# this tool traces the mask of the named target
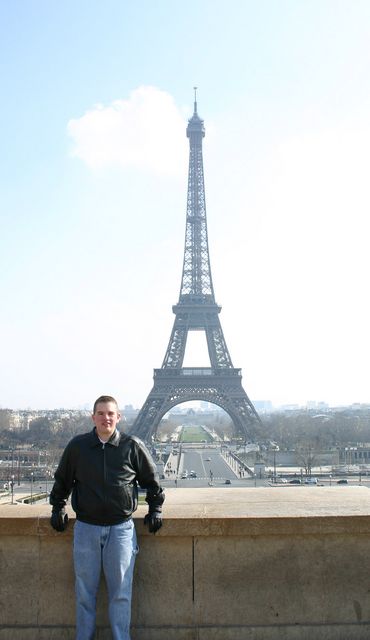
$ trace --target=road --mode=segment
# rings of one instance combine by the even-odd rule
[[[214,486],[268,486],[268,482],[264,479],[260,480],[255,479],[248,476],[240,479],[238,466],[235,462],[233,468],[227,463],[218,448],[201,445],[197,449],[194,445],[190,446],[182,444],[178,456],[172,456],[171,461],[171,466],[172,472],[177,471],[177,480],[175,473],[169,474],[165,474],[165,479],[161,481],[164,487],[167,486],[172,487],[176,486],[189,488],[202,487],[209,486],[210,482]],[[185,470],[189,474],[185,480],[180,477]],[[190,478],[190,471],[196,472],[196,478]],[[164,471],[162,464],[159,469],[160,474]]]
[[[225,461],[221,456],[219,450],[207,449],[196,450],[183,448],[181,458],[181,467],[183,471],[187,469],[187,472],[194,471],[199,479],[205,479],[209,480],[212,476],[215,479],[234,479],[236,476]]]
[[[165,474],[165,478],[160,481],[164,487],[173,487],[194,488],[209,486],[210,482],[214,487],[258,487],[277,486],[289,488],[297,485],[285,484],[279,483],[273,484],[266,478],[256,478],[246,475],[240,479],[237,464],[232,470],[221,454],[220,447],[208,447],[204,445],[195,446],[182,444],[179,448],[179,455],[171,458],[172,464],[172,471],[177,470],[177,480],[175,473]],[[361,483],[359,476],[347,476],[348,484],[338,485],[337,482],[340,477],[327,477],[319,478],[319,485],[329,487],[340,487],[344,490],[349,486],[363,486],[370,489],[370,477],[362,476]],[[196,478],[187,477],[185,480],[181,478],[182,472],[186,470],[189,475],[192,470],[197,474]],[[163,464],[159,464],[158,469],[161,475],[165,470]],[[227,479],[230,483],[224,484]],[[213,476],[211,480],[211,470]]]
[[[199,447],[184,444],[178,447],[179,455],[171,457],[172,463],[172,471],[177,470],[177,484],[175,472],[169,475],[165,474],[165,478],[160,480],[164,488],[169,487],[197,488],[211,486],[220,488],[237,487],[261,487],[276,486],[289,488],[298,485],[282,484],[278,483],[274,485],[266,478],[261,479],[247,476],[240,479],[236,463],[233,470],[221,454],[220,447],[210,446],[200,444]],[[34,495],[50,491],[53,484],[53,479],[47,481],[41,480],[34,481],[32,487],[30,482],[22,482],[19,487],[16,480],[14,487],[14,501],[19,494],[28,495]],[[338,477],[327,477],[319,478],[320,485],[327,487],[340,487],[344,490],[351,486],[363,486],[370,489],[370,476],[361,476],[361,483],[359,476],[346,476],[349,484],[337,485]],[[182,479],[181,474],[185,470],[189,473],[193,470],[198,477]],[[163,463],[159,462],[157,466],[160,475],[164,475],[165,469]],[[225,484],[226,479],[230,484]],[[49,501],[43,498],[43,502]]]

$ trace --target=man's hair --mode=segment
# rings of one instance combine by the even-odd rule
[[[95,414],[97,406],[100,403],[106,403],[111,402],[115,403],[115,404],[117,408],[117,413],[118,411],[118,404],[115,398],[111,396],[107,395],[101,395],[94,403],[93,410],[93,414]]]

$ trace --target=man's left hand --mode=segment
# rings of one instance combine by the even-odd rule
[[[144,519],[144,525],[148,525],[149,531],[150,533],[154,533],[155,534],[162,526],[162,516],[160,512],[151,512],[147,513]]]

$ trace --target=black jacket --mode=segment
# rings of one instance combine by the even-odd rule
[[[77,436],[71,440],[65,449],[54,477],[55,481],[50,497],[50,503],[58,509],[65,506],[68,497],[72,491],[71,503],[78,520],[92,524],[107,526],[118,524],[130,518],[138,503],[138,484],[146,490],[146,500],[149,506],[149,511],[161,511],[161,506],[164,500],[164,494],[159,484],[157,470],[148,450],[139,438],[122,434],[116,430],[108,442],[104,444],[101,443],[94,428],[91,432]]]

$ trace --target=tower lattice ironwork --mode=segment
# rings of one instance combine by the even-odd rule
[[[172,307],[175,318],[173,328],[163,362],[160,369],[154,369],[154,385],[136,419],[132,431],[146,441],[154,437],[161,419],[173,406],[188,401],[201,400],[216,404],[227,412],[232,419],[236,432],[246,438],[250,438],[262,423],[253,405],[242,386],[241,369],[234,368],[225,340],[219,318],[221,307],[215,302],[209,255],[204,180],[202,148],[202,141],[205,134],[204,124],[197,112],[197,100],[195,91],[194,112],[188,123],[186,132],[190,146],[185,244],[183,267],[179,299],[177,304]],[[189,331],[205,331],[211,367],[183,367],[186,344]]]

